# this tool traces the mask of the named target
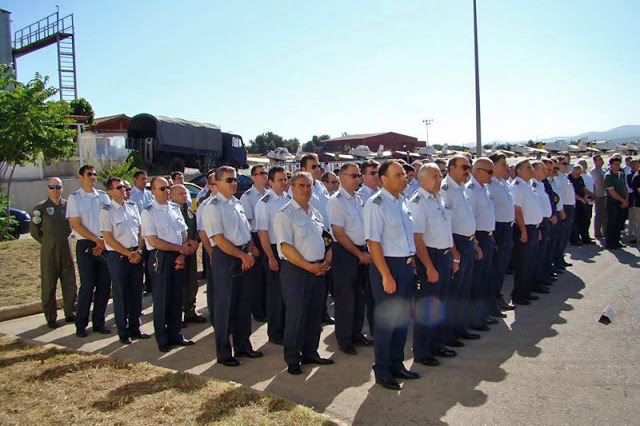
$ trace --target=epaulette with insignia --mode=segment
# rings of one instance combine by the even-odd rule
[[[520,181],[515,180],[514,183],[515,185],[519,185],[520,183]]]
[[[102,194],[107,195],[107,193],[105,191],[101,190],[97,190],[98,194]]]
[[[472,181],[468,186],[469,189],[473,190],[475,187],[474,183]]]
[[[537,183],[535,182],[533,182],[532,185],[533,188],[536,188],[537,187]]]
[[[335,198],[340,198],[342,197],[342,193],[341,192],[337,192],[335,196]]]
[[[420,198],[419,194],[416,194],[411,200],[411,202],[416,203],[418,203]]]
[[[382,197],[383,196],[379,195],[372,200],[372,204],[373,203],[377,205],[381,205],[382,201]]]
[[[168,201],[169,205],[173,207],[174,206],[178,208],[180,208],[180,205],[172,201]]]
[[[266,194],[259,200],[265,203],[267,203],[271,197],[271,195],[270,194]]]
[[[449,187],[448,184],[444,184],[441,186],[441,190],[448,191]]]
[[[149,204],[148,206],[144,207],[144,210],[150,211],[153,205],[154,204]]]
[[[126,203],[130,205],[136,205],[136,203],[132,201],[128,200],[125,200],[125,204]]]
[[[216,205],[219,203],[220,199],[218,198],[214,198],[211,200],[211,204]]]
[[[106,211],[110,210],[111,206],[111,204],[107,204],[103,206],[102,209]]]

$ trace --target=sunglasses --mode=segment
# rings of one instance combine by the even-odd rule
[[[125,191],[128,192],[132,191],[132,188],[125,188]]]
[[[566,162],[563,162],[560,164],[564,165],[568,165],[570,163]]]
[[[368,174],[372,176],[378,175],[378,171],[370,171]]]
[[[493,175],[494,174],[494,170],[493,169],[489,169],[479,168],[478,166],[478,170],[481,170],[489,174],[489,175]]]
[[[119,190],[125,189],[127,188],[123,185],[119,185],[110,189],[114,190],[112,189]]]
[[[227,177],[224,181],[229,184],[232,183],[237,182],[238,179],[235,177]]]
[[[353,179],[360,178],[363,176],[360,174],[353,173],[351,174],[343,173],[343,175],[351,177]]]
[[[263,171],[261,172],[255,173],[251,176],[263,176],[268,174],[267,172]]]
[[[89,177],[92,176],[96,176],[96,177],[99,175],[95,172],[88,172],[84,174],[86,175],[85,176]]]
[[[471,166],[467,165],[460,165],[462,166],[458,166],[456,167],[461,167],[463,170],[464,171],[470,170],[471,168]]]
[[[54,190],[60,190],[62,189],[62,185],[47,185],[49,189]]]
[[[159,190],[163,192],[171,189],[171,186],[162,186],[158,188]]]
[[[314,170],[320,167],[320,165],[316,164],[314,164],[309,167]]]
[[[553,169],[554,171],[558,171],[561,169],[558,167],[554,167]]]

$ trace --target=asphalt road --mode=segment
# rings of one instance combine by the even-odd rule
[[[154,340],[138,341],[124,348],[118,341],[115,332],[108,338],[91,333],[87,339],[75,338],[73,325],[66,325],[55,330],[48,329],[41,314],[0,323],[0,333],[8,334],[116,357],[148,362],[165,367],[238,383],[275,394],[308,406],[340,422],[364,424],[640,424],[640,306],[639,251],[633,247],[611,253],[597,246],[570,247],[569,260],[574,264],[554,285],[552,292],[530,306],[520,307],[478,340],[467,343],[456,358],[444,360],[439,368],[412,365],[411,336],[406,347],[406,366],[422,374],[421,380],[404,382],[402,391],[392,392],[375,385],[372,372],[373,348],[358,348],[359,356],[348,356],[338,351],[332,326],[324,328],[321,340],[321,354],[335,359],[335,365],[312,368],[303,365],[303,376],[291,376],[286,371],[281,347],[266,342],[266,325],[254,322],[253,346],[266,354],[259,360],[244,360],[239,368],[229,368],[216,364],[212,327],[190,324],[184,331],[185,335],[197,341],[196,345],[162,354],[158,351]],[[616,315],[610,326],[598,323],[599,315],[610,304]],[[150,300],[145,298],[144,331],[152,333]],[[205,297],[202,286],[198,297],[199,307],[205,303]],[[504,287],[508,295],[512,284],[509,276]],[[113,326],[113,319],[109,309],[109,325]]]

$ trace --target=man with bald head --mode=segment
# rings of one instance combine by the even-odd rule
[[[68,238],[71,232],[69,223],[65,216],[67,201],[61,197],[63,190],[62,180],[53,176],[47,183],[47,190],[48,198],[34,207],[30,227],[31,234],[41,245],[40,255],[41,269],[41,296],[43,311],[49,328],[57,328],[56,284],[59,278],[61,284],[66,322],[74,322],[75,318],[77,291],[74,267]]]

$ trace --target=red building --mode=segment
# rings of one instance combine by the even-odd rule
[[[367,145],[371,151],[376,152],[381,144],[385,150],[392,151],[398,150],[401,151],[411,151],[419,146],[417,138],[393,132],[383,132],[377,133],[350,135],[329,139],[325,141],[324,150],[335,152],[345,152],[359,145]]]

